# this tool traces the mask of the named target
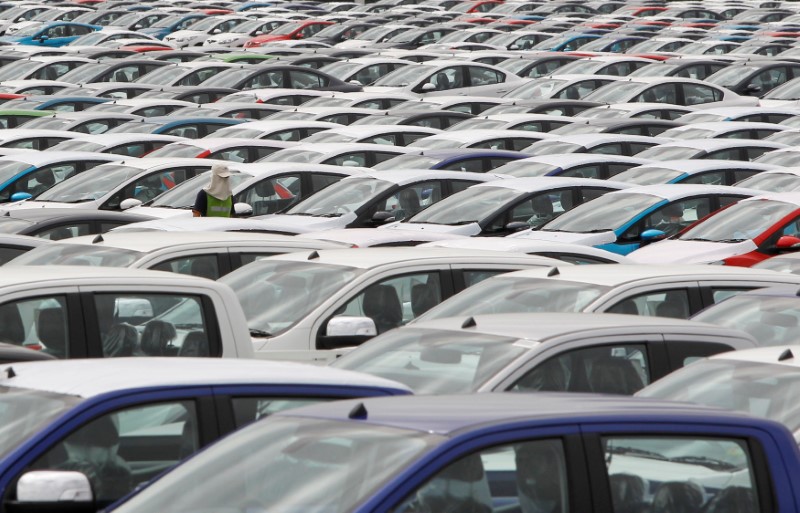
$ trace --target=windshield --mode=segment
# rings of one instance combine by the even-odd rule
[[[643,84],[636,82],[612,82],[601,87],[586,96],[584,99],[588,101],[613,104],[614,103],[625,103],[631,98],[641,89]]]
[[[95,64],[89,63],[80,66],[70,71],[59,78],[59,80],[75,84],[87,82],[101,72],[109,68],[109,64],[99,63]]]
[[[584,149],[580,144],[556,141],[543,140],[532,144],[529,146],[523,149],[524,152],[533,156],[555,154],[574,153]]]
[[[611,288],[592,284],[540,278],[526,278],[507,276],[501,276],[488,279],[468,288],[425,313],[419,320],[430,320],[456,316],[468,316],[499,313],[568,312],[582,312],[590,304]]]
[[[34,249],[10,261],[7,265],[75,265],[111,267],[128,267],[145,253],[124,249],[78,244],[49,244]]]
[[[506,174],[515,177],[536,177],[545,176],[559,169],[559,166],[547,163],[527,162],[524,160],[512,161],[494,170],[493,173]]]
[[[352,72],[360,68],[362,64],[355,62],[348,62],[336,62],[326,65],[319,70],[323,72],[327,73],[337,78],[342,79],[346,77]]]
[[[792,204],[771,200],[754,200],[740,202],[721,211],[705,221],[700,223],[680,236],[679,240],[694,240],[718,242],[740,242],[757,237],[770,228],[783,218],[796,211],[798,207]]]
[[[653,64],[647,65],[634,71],[629,76],[633,77],[638,76],[669,76],[673,72],[679,68],[679,64],[673,64],[655,63]],[[647,43],[640,43],[642,44],[648,44]]]
[[[427,74],[432,73],[436,68],[432,66],[424,65],[409,65],[401,68],[390,73],[384,77],[376,81],[373,86],[399,87],[406,86],[415,82]]]
[[[34,225],[34,223],[26,220],[7,217],[0,217],[0,233],[12,233],[10,234],[18,233],[24,229]]]
[[[600,107],[595,107],[585,110],[580,113],[580,117],[585,118],[613,118],[626,117],[629,111],[621,109],[616,109],[602,106]]]
[[[324,217],[338,217],[349,212],[355,212],[363,205],[376,196],[394,187],[394,183],[370,177],[355,177],[344,179],[325,188],[325,195],[313,195],[298,204],[285,213],[290,214]]]
[[[310,163],[324,155],[323,153],[315,151],[302,149],[292,149],[290,148],[277,151],[271,155],[263,159],[259,160],[259,162],[283,162],[306,163]]]
[[[184,209],[190,209],[194,204],[197,194],[201,189],[209,184],[211,179],[211,172],[207,171],[178,185],[158,196],[151,202],[146,205],[154,207]],[[228,180],[231,188],[234,189],[239,185],[252,177],[252,175],[231,169],[232,173]]]
[[[765,153],[753,161],[762,164],[769,164],[787,167],[795,165],[797,163],[798,153],[795,151],[770,151]]]
[[[559,231],[581,233],[588,233],[614,230],[619,228],[645,210],[663,201],[660,197],[647,194],[621,192],[608,194],[583,204],[563,214],[543,227],[543,231]]]
[[[142,172],[139,168],[113,164],[96,166],[54,186],[37,197],[37,201],[41,201],[75,203],[99,199],[127,180]]]
[[[25,129],[41,129],[54,130],[65,129],[71,122],[70,120],[57,118],[45,117],[33,119],[25,123]]]
[[[217,25],[220,21],[218,17],[214,16],[209,16],[208,18],[202,19],[192,24],[189,28],[189,30],[196,31],[205,31]]]
[[[4,161],[0,160],[0,185],[15,177],[21,172],[33,167],[31,164],[17,161]]]
[[[770,418],[787,426],[795,435],[795,439],[800,443],[800,404],[795,400],[800,390],[800,375],[795,367],[776,364],[720,359],[710,359],[696,362],[667,376],[636,394],[640,396],[695,403],[745,412],[757,416]]]
[[[184,73],[186,71],[178,66],[163,66],[144,75],[136,80],[137,83],[140,83],[156,85],[169,85],[175,83]]]
[[[661,161],[685,159],[692,159],[703,151],[695,148],[670,145],[669,146],[663,145],[649,148],[635,155],[640,158]]]
[[[636,167],[615,175],[613,180],[616,181],[639,185],[646,185],[670,183],[685,173],[683,171],[665,168],[653,167]]]
[[[544,98],[550,98],[568,82],[567,80],[551,79],[542,78],[525,84],[507,93],[504,97],[529,99]]]
[[[326,131],[322,131],[308,137],[303,140],[304,143],[318,143],[349,142],[354,142],[358,138],[355,136]]]
[[[253,73],[253,68],[245,68],[241,69],[230,69],[223,71],[204,81],[202,86],[215,87],[233,87],[238,82]]]
[[[484,187],[473,187],[457,193],[427,208],[409,219],[409,223],[422,223],[444,225],[462,225],[482,221],[509,202],[520,196],[520,191],[508,188],[488,186]]]
[[[800,80],[792,80],[775,88],[770,91],[763,97],[766,99],[795,100],[800,99]]]
[[[161,123],[145,122],[141,120],[131,120],[107,131],[106,133],[122,133],[126,134],[137,133],[151,133],[155,130],[164,125]]]
[[[726,87],[734,86],[740,82],[745,77],[751,74],[754,70],[758,70],[758,67],[750,66],[749,65],[745,67],[741,66],[733,66],[727,67],[705,78],[705,81],[721,86]]]
[[[711,138],[717,133],[715,130],[699,128],[689,128],[677,127],[665,131],[661,135],[661,137],[686,140],[706,139]]]
[[[410,154],[408,155],[401,155],[385,161],[372,167],[373,170],[385,170],[408,169],[430,169],[440,161],[440,159],[435,158],[422,155],[416,155]]]
[[[519,58],[510,58],[497,64],[496,66],[509,71],[516,74],[524,69],[528,66],[536,62],[532,60]],[[498,43],[488,43],[491,44],[500,44]]]
[[[163,158],[167,157],[172,158],[198,158],[201,153],[205,153],[203,149],[197,146],[181,143],[171,143],[148,154],[148,157],[156,157]]]
[[[373,494],[380,485],[406,467],[422,452],[441,441],[441,437],[424,432],[397,429],[377,425],[286,416],[275,416],[264,422],[258,422],[217,443],[168,474],[116,509],[116,513],[162,513],[258,511],[319,513],[348,513]],[[196,487],[197,483],[207,483],[202,487]]]
[[[184,14],[169,16],[158,21],[151,26],[153,27],[164,28],[169,27],[185,18]]]
[[[800,190],[800,176],[788,173],[779,173],[766,172],[760,173],[739,182],[735,185],[737,186],[772,192],[786,192]]]
[[[277,35],[285,35],[289,34],[293,32],[301,27],[301,23],[294,22],[292,23],[288,23],[276,29],[269,33],[270,36]]]
[[[24,441],[38,432],[51,421],[83,401],[82,398],[71,395],[64,395],[35,390],[12,387],[0,387],[0,457],[4,457],[13,450],[18,448]]]
[[[405,384],[414,390],[415,394],[433,394],[468,393],[477,391],[481,385],[537,343],[526,341],[525,345],[515,343],[519,339],[492,335],[468,333],[461,331],[418,329],[409,327],[391,331],[359,347],[358,351],[342,357],[334,362],[331,366],[389,378]]]
[[[251,332],[256,336],[267,337],[277,335],[289,329],[337,291],[349,284],[363,271],[352,267],[322,264],[316,262],[300,261],[260,260],[245,266],[227,275],[219,280],[233,288],[243,308]]]
[[[450,139],[441,136],[437,137],[433,136],[421,139],[414,142],[409,146],[430,149],[444,149],[457,148],[465,144],[465,141],[457,139],[458,136],[458,135],[454,134],[451,137],[457,138],[455,139]],[[461,136],[466,135],[462,133]]]
[[[42,65],[42,63],[38,61],[26,60],[20,60],[7,64],[0,69],[0,81],[15,80],[13,79],[21,78],[26,75],[28,71],[34,70]]]
[[[708,308],[695,315],[692,320],[714,324],[744,331],[753,336],[758,342],[760,346],[770,346],[790,344],[797,344],[798,308],[798,297],[764,296],[747,295],[734,296]]]

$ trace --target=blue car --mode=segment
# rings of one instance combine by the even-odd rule
[[[68,44],[79,37],[101,29],[101,26],[72,22],[52,22],[21,29],[12,35],[4,36],[0,37],[0,43],[14,43],[24,45],[32,45],[52,47],[60,47]]]
[[[509,236],[540,240],[584,244],[623,255],[627,254],[650,242],[672,235],[712,212],[745,198],[757,195],[762,191],[725,186],[682,184],[665,184],[638,187],[609,193],[577,207],[536,229],[516,233]]]
[[[412,153],[389,159],[372,167],[377,170],[422,169],[431,169],[476,172],[485,172],[490,171],[511,161],[530,157],[530,154],[513,151],[464,148],[432,150],[425,150],[419,153]]]
[[[300,364],[238,359],[190,358],[177,357],[155,358],[119,358],[18,363],[0,369],[0,423],[5,431],[0,446],[0,488],[5,498],[23,473],[40,469],[79,471],[87,475],[97,500],[97,508],[116,500],[216,439],[248,423],[282,410],[312,403],[346,398],[408,394],[408,389],[398,383],[352,372]],[[6,503],[4,511],[13,511]]]
[[[200,19],[209,16],[203,13],[196,12],[189,14],[178,14],[164,18],[155,23],[150,27],[139,30],[141,33],[161,39],[173,32],[185,29]]]
[[[567,513],[571,512],[604,513],[771,512],[796,513],[800,507],[795,497],[800,490],[800,454],[791,433],[783,424],[738,413],[683,403],[602,396],[520,393],[380,398],[320,404],[271,416],[221,441],[107,511],[118,513],[252,512],[377,513]],[[431,364],[448,365],[443,356]]]

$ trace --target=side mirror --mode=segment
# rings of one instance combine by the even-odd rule
[[[641,243],[642,245],[657,241],[665,238],[667,234],[664,231],[656,229],[649,229],[642,232],[641,237]]]
[[[247,203],[240,202],[234,204],[234,212],[237,217],[248,217],[253,215],[253,209],[251,205]]]
[[[745,92],[748,93],[760,93],[762,89],[761,87],[751,83],[752,84],[748,84],[745,88]]]
[[[216,28],[211,31],[212,36],[218,34],[222,32],[220,29]]]
[[[373,319],[367,317],[345,316],[337,316],[329,320],[326,327],[325,336],[320,337],[319,343],[320,347],[327,349],[334,349],[359,345],[373,337],[377,334],[377,329]]]
[[[792,236],[781,236],[775,245],[775,249],[785,251],[800,250],[800,238]]]
[[[22,475],[18,481],[16,489],[17,500],[6,504],[7,512],[24,512],[67,511],[81,513],[94,513],[97,508],[95,504],[91,485],[87,476],[79,472],[73,471],[31,471]]]
[[[252,35],[255,36],[259,36],[264,34],[264,32],[262,31],[257,31]]]
[[[120,203],[120,208],[121,210],[125,210],[138,206],[142,205],[142,201],[134,198],[127,198]]]
[[[45,35],[47,34],[43,34],[39,36],[36,39],[42,42],[49,40],[49,36]]]
[[[516,221],[517,222],[512,222],[505,225],[505,230],[511,233],[521,231],[532,227],[526,222]]]
[[[423,84],[421,87],[421,91],[426,92],[436,91],[436,86],[430,82]]]
[[[349,83],[355,85],[360,86],[364,85],[358,80],[354,79],[352,80],[350,80]]]
[[[19,192],[12,194],[10,198],[10,201],[14,202],[27,200],[32,198],[32,195],[30,193],[22,192]]]
[[[382,224],[389,222],[396,220],[395,219],[392,213],[387,211],[378,211],[371,217],[371,222],[377,225]]]

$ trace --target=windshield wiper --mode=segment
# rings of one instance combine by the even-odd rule
[[[698,238],[681,238],[678,240],[687,241],[696,241],[709,242],[713,242],[709,239],[703,238],[696,237]],[[720,242],[718,241],[712,241],[715,242]]]
[[[340,217],[344,214],[340,213],[327,213],[325,214],[315,214],[311,216],[315,217],[332,218],[339,217]]]
[[[748,240],[750,239],[738,238],[732,238],[728,239],[723,239],[717,240],[714,242],[725,243],[736,243],[743,242]]]
[[[255,328],[249,328],[249,332],[252,337],[257,337],[264,338],[273,336],[272,334],[264,330],[259,329]]]
[[[673,462],[700,465],[714,470],[725,471],[731,471],[739,469],[740,467],[731,463],[711,458],[700,456],[683,456],[669,459],[669,461]]]

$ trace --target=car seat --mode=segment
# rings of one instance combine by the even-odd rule
[[[615,513],[639,513],[643,511],[645,492],[647,486],[644,479],[634,474],[614,474],[609,476],[609,484],[611,493],[613,509]]]
[[[363,298],[363,310],[365,315],[369,317],[376,323],[377,334],[381,334],[402,324],[402,307],[395,288],[389,285],[376,284],[366,289]]]
[[[25,331],[19,311],[15,304],[5,304],[0,307],[0,341],[20,345],[25,341]]]
[[[758,510],[753,492],[751,489],[740,486],[729,486],[717,493],[706,505],[703,510],[703,513],[749,513]]]
[[[210,354],[207,337],[205,333],[201,331],[194,331],[187,334],[180,349],[178,356],[185,357],[206,357]]]
[[[603,357],[593,361],[589,378],[589,383],[593,393],[599,393],[625,395],[631,395],[644,387],[643,381],[634,367],[632,361],[618,357]]]
[[[37,321],[37,334],[41,343],[45,346],[43,352],[57,357],[62,358],[67,356],[67,328],[64,313],[62,307],[55,307],[51,308],[46,308],[39,311]]]
[[[217,267],[208,257],[201,257],[193,260],[191,263],[190,274],[194,276],[215,280],[219,278],[219,275]]]
[[[698,485],[687,482],[666,482],[661,484],[653,495],[651,513],[700,513],[703,502],[703,492]]]
[[[133,356],[136,351],[138,340],[138,333],[133,325],[126,323],[120,323],[112,326],[108,333],[104,336],[102,341],[103,353],[104,357],[120,357]]]
[[[515,448],[516,476],[517,492],[519,500],[521,513],[558,512],[565,512],[564,496],[566,483],[563,481],[565,473],[565,464],[560,447],[560,442],[554,441],[538,441],[521,444]]]
[[[552,358],[538,366],[521,378],[516,384],[516,389],[523,391],[567,391],[567,377],[565,371],[558,358]]]
[[[147,322],[142,334],[140,345],[142,351],[148,356],[173,356],[177,354],[177,348],[171,344],[177,335],[175,328],[171,323],[156,319]]]
[[[493,511],[491,505],[491,495],[488,481],[480,454],[471,454],[451,464],[418,490],[418,497],[422,511],[434,512],[489,513]]]

